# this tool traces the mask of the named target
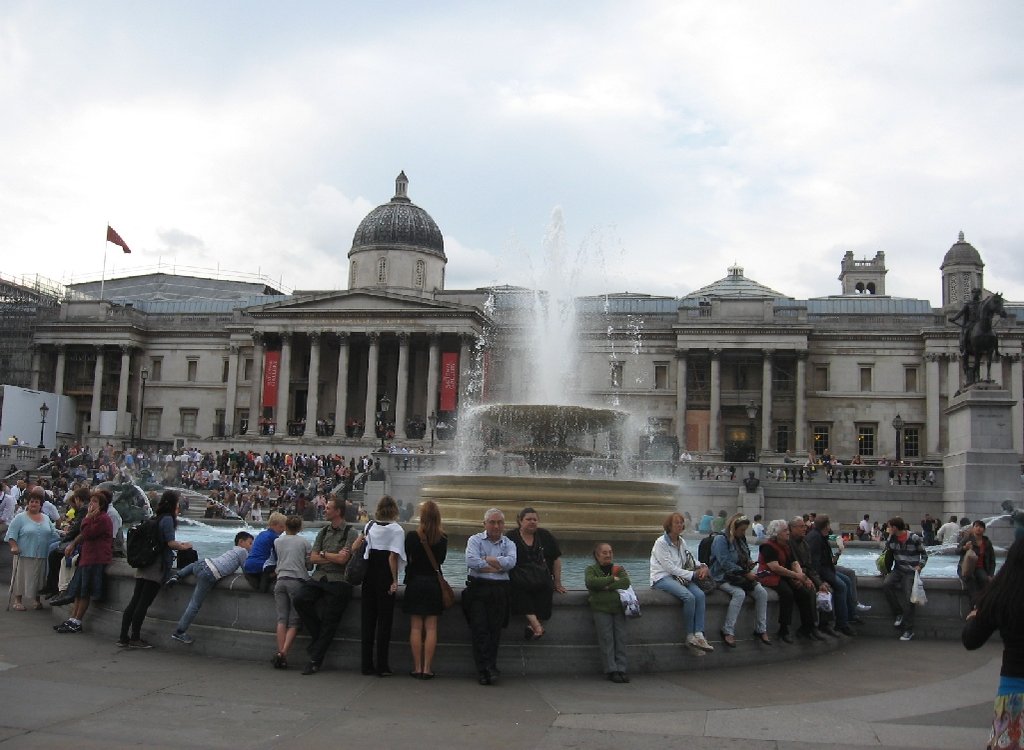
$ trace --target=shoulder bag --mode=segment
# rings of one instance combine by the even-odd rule
[[[364,541],[365,549],[360,549],[357,553],[353,552],[345,568],[345,581],[352,586],[360,586],[363,582],[368,564],[368,560],[366,556],[366,552],[369,548],[370,543],[368,533],[374,523],[371,519],[364,530]]]
[[[419,538],[432,567],[436,572],[441,592],[442,605],[444,609],[448,609],[454,605],[456,600],[454,591],[444,577],[431,548],[423,535],[418,533]]]

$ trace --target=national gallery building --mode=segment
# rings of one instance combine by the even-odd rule
[[[545,367],[529,354],[530,330],[523,320],[523,300],[534,292],[517,287],[446,290],[444,237],[430,214],[410,201],[405,173],[396,179],[394,198],[368,213],[351,240],[348,289],[282,292],[275,285],[159,273],[104,281],[73,285],[59,306],[39,312],[33,334],[31,388],[67,396],[75,403],[75,431],[59,438],[120,445],[131,441],[216,448],[262,446],[333,453],[342,445],[379,445],[378,428],[400,445],[426,447],[434,436],[443,448],[457,428],[459,411],[465,403],[519,401],[535,369]],[[640,454],[654,444],[733,462],[828,450],[846,462],[857,453],[869,461],[897,456],[909,461],[939,461],[948,448],[946,406],[963,382],[958,326],[949,322],[977,288],[986,296],[983,258],[961,235],[946,252],[936,251],[936,279],[942,303],[888,296],[884,252],[862,261],[848,251],[839,261],[839,286],[819,298],[795,299],[745,276],[741,267],[680,298],[628,293],[576,299],[580,353],[571,386],[575,403],[624,408],[635,416],[621,448]],[[1013,449],[1024,455],[1023,303],[1006,303],[1007,318],[996,318],[1000,355],[992,365],[991,379],[1011,392]]]

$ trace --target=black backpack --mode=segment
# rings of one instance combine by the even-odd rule
[[[160,559],[165,545],[160,537],[158,521],[155,517],[131,527],[127,533],[126,554],[128,564],[135,568],[144,568],[149,566]]]
[[[699,542],[697,556],[700,563],[711,566],[711,549],[713,542],[715,536],[722,535],[722,532],[712,532]]]

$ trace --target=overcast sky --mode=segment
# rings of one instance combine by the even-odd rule
[[[837,294],[841,258],[848,249],[861,259],[886,251],[888,294],[940,301],[940,261],[961,230],[984,257],[986,287],[1024,301],[1024,127],[1024,3],[1010,2],[762,3],[701,2],[323,3],[197,2],[50,3],[8,0],[0,6],[0,274],[38,274],[65,281],[100,275],[108,221],[134,250],[130,257],[108,247],[108,275],[175,265],[260,272],[292,288],[345,288],[352,234],[365,213],[391,198],[399,170],[409,175],[409,197],[433,216],[446,238],[448,288],[533,283],[539,248],[554,207],[562,207],[571,254],[587,249],[579,290],[588,293],[630,291],[679,296],[721,278],[735,261],[747,276],[795,298]]]

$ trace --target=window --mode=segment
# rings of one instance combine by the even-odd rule
[[[228,383],[229,379],[230,369],[230,363],[228,359],[224,359],[222,367],[222,383]]]
[[[153,358],[151,362],[149,378],[150,381],[161,381],[162,365],[163,358]]]
[[[876,429],[875,425],[861,424],[857,425],[858,443],[858,453],[863,456],[871,456],[875,455],[875,441]]]
[[[610,375],[611,387],[615,388],[619,388],[622,386],[623,378],[623,362],[612,362],[610,366]]]
[[[217,409],[215,412],[214,435],[218,437],[224,437],[226,434],[226,426],[225,421],[226,413],[224,409]]]
[[[143,437],[146,439],[155,439],[159,437],[160,431],[160,425],[162,413],[162,409],[146,409],[143,418]]]
[[[814,371],[814,390],[819,391],[829,391],[829,370],[828,366],[815,366]]]
[[[383,284],[387,282],[387,258],[379,258],[377,264],[377,283]]]
[[[772,387],[775,392],[786,393],[792,393],[794,389],[794,385],[795,379],[793,371],[793,366],[791,362],[774,362],[772,369]]]
[[[669,374],[669,364],[666,362],[654,362],[654,390],[668,390]]]
[[[903,459],[920,458],[920,429],[917,427],[904,427],[902,432],[903,440]]]
[[[254,363],[254,358],[247,358],[244,360],[243,373],[243,380],[247,381],[251,381],[253,377]]]
[[[198,359],[189,359],[187,362],[187,382],[197,382],[198,364]]]
[[[905,367],[904,371],[905,379],[905,392],[918,392],[918,367]]]
[[[415,269],[413,283],[414,288],[420,289],[424,288],[425,265],[424,261],[418,260],[415,265]]]
[[[783,424],[776,426],[775,435],[775,448],[776,452],[781,453],[791,450],[790,442],[791,436],[791,429],[789,425]]]
[[[816,455],[820,455],[830,448],[830,425],[820,424],[813,426],[813,449]]]
[[[864,392],[868,392],[872,391],[872,367],[861,366],[859,370],[860,380],[860,391]]]
[[[188,435],[197,435],[196,429],[198,416],[198,409],[183,409],[180,409],[180,433]]]

